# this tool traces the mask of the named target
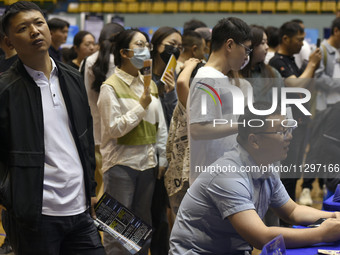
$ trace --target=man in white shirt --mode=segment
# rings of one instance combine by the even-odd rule
[[[308,63],[309,59],[310,54],[311,56],[312,50],[311,46],[306,39],[303,40],[303,45],[301,48],[299,53],[295,54],[294,55],[295,62],[299,69],[304,68],[305,68]],[[294,19],[293,18],[292,22],[298,23],[304,30],[305,28],[303,21],[299,19]]]
[[[237,125],[230,126],[231,119],[237,123],[237,119],[232,111],[234,106],[237,104],[241,105],[242,102],[232,97],[232,92],[241,90],[233,85],[227,75],[231,71],[238,71],[247,60],[251,51],[251,32],[249,26],[244,22],[237,18],[226,18],[219,21],[212,31],[211,54],[208,61],[205,66],[199,69],[191,85],[187,109],[189,109],[189,123],[190,161],[190,176],[189,181],[191,185],[200,173],[195,170],[199,167],[208,166],[230,149],[236,144]],[[224,125],[214,125],[214,119],[224,119],[229,121],[229,123]]]
[[[31,2],[19,1],[7,8],[2,19],[2,27],[6,35],[5,39],[8,46],[16,49],[19,60],[0,80],[0,135],[2,156],[0,160],[1,185],[0,200],[7,210],[7,217],[4,226],[15,254],[105,254],[99,235],[90,215],[90,209],[96,203],[94,173],[95,165],[92,120],[84,86],[80,75],[71,70],[65,65],[50,58],[48,51],[51,44],[51,35],[43,14],[39,7]],[[92,217],[96,216],[92,210]]]

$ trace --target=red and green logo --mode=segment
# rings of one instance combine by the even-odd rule
[[[210,90],[215,94],[221,105],[222,107],[222,102],[220,97],[216,90],[211,86],[207,84],[201,82],[197,82],[197,83],[202,85],[208,88],[208,89],[201,87],[197,87],[197,89],[203,90],[205,92],[211,97],[215,104],[216,105],[217,103],[214,96],[209,90]]]

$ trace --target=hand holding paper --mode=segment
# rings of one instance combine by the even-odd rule
[[[166,67],[165,67],[164,71],[160,80],[164,83],[166,93],[167,93],[173,90],[175,86],[175,82],[174,73],[177,63],[177,61],[174,55],[171,55]]]
[[[123,245],[131,254],[135,254],[140,251],[142,251],[142,247],[146,244],[148,239],[151,238],[152,232],[152,227],[134,214],[134,213],[121,204],[107,193],[104,193],[95,207],[97,218],[94,222],[98,229],[102,230],[111,235]]]
[[[175,86],[175,78],[174,78],[175,76],[173,70],[168,71],[170,72],[165,73],[164,78],[164,88],[166,93],[170,92],[170,91],[174,90]]]
[[[147,88],[150,86],[152,74],[152,59],[148,59],[144,61],[144,65],[142,71],[142,72],[144,76],[144,87]]]

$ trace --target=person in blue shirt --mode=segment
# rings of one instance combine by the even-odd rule
[[[254,126],[239,124],[238,129],[238,144],[230,151],[226,153],[215,162],[209,166],[206,172],[201,173],[189,189],[180,206],[172,231],[170,239],[170,255],[219,254],[250,254],[252,247],[260,249],[268,242],[282,233],[287,248],[306,246],[321,242],[332,242],[340,239],[340,213],[322,211],[309,207],[296,204],[289,196],[281,182],[278,173],[281,168],[272,164],[286,158],[292,136],[292,128],[284,127],[282,123],[286,123],[285,116],[281,115],[279,108],[270,115],[255,115],[246,107],[245,114],[240,116],[238,123],[248,123],[256,118],[261,125]],[[321,218],[329,218],[317,228],[311,229],[298,229],[278,227],[268,227],[263,223],[262,219],[269,208],[275,212],[278,216],[293,224],[304,225],[310,224]],[[265,110],[271,108],[269,103],[255,103],[254,107],[258,110]]]

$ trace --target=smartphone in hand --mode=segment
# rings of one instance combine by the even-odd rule
[[[310,228],[319,227],[323,221],[324,223],[324,221],[328,219],[326,218],[321,218],[319,219],[313,223],[307,226],[308,227]]]
[[[316,47],[319,48],[320,48],[321,40],[319,37],[317,40]]]

